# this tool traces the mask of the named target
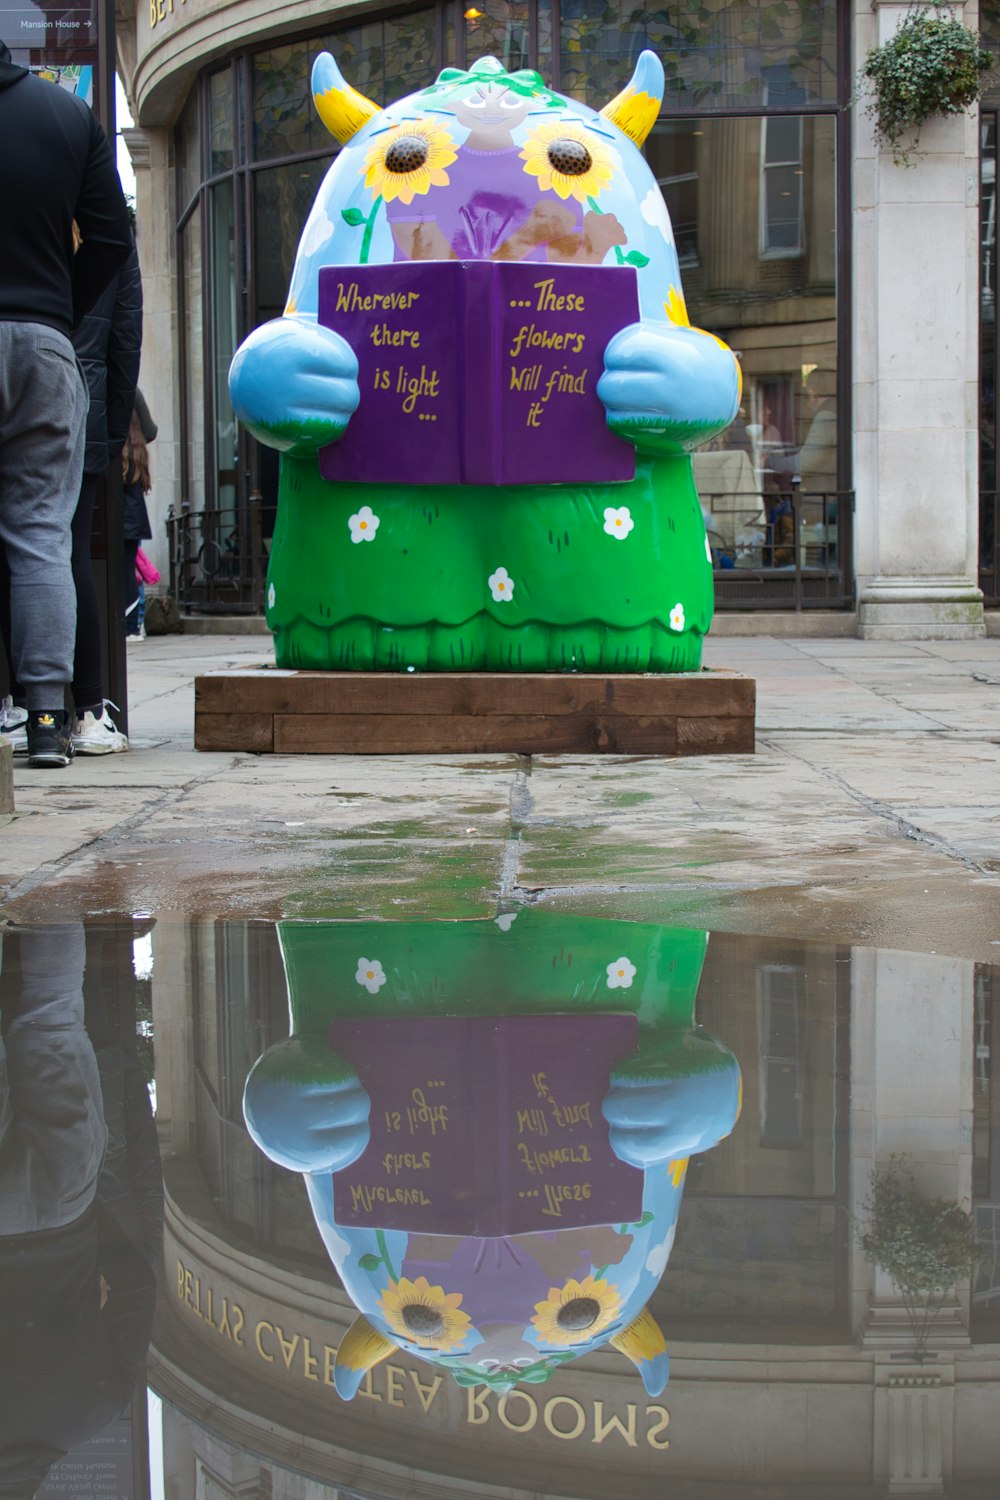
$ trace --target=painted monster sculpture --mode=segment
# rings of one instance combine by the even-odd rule
[[[255,437],[281,452],[278,511],[267,582],[267,618],[282,667],[339,670],[681,671],[698,669],[713,606],[712,570],[689,452],[725,428],[738,410],[740,379],[736,358],[720,340],[688,324],[669,215],[640,148],[656,118],[663,89],[663,66],[645,51],[628,86],[599,112],[550,91],[535,72],[508,73],[490,57],[382,109],[351,88],[328,53],[316,59],[311,82],[317,111],[342,147],[320,188],[301,237],[284,315],[252,332],[233,358],[229,385],[236,414]],[[497,282],[500,311],[521,324],[485,323],[427,291],[448,279],[408,281],[430,262],[470,269],[468,288],[482,267],[523,267],[527,281]],[[374,306],[384,313],[358,342],[343,314]],[[408,322],[387,315],[418,306],[393,288],[421,287],[418,313]],[[486,347],[495,337],[499,363],[491,376]],[[455,431],[466,451],[450,454]],[[343,459],[353,440],[361,458]]]
[[[678,1221],[688,1160],[729,1134],[739,1114],[740,1074],[734,1055],[694,1023],[694,1003],[708,936],[703,932],[524,912],[495,922],[279,925],[291,1010],[291,1036],[263,1053],[245,1084],[244,1113],[253,1140],[279,1165],[303,1174],[316,1224],[349,1298],[362,1313],[339,1342],[333,1377],[340,1396],[351,1400],[372,1367],[399,1349],[450,1373],[459,1384],[507,1392],[516,1382],[542,1383],[565,1362],[608,1344],[632,1360],[651,1396],[664,1389],[670,1368],[663,1334],[646,1306],[667,1265]]]

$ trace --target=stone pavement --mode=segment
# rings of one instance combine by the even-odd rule
[[[875,642],[844,638],[722,637],[708,641],[706,663],[747,672],[758,682],[758,748],[755,756],[687,758],[547,756],[271,757],[193,751],[193,676],[267,661],[270,643],[259,636],[182,635],[150,639],[129,651],[132,750],[126,755],[81,759],[61,773],[14,765],[15,814],[0,821],[0,903],[12,917],[151,911],[162,917],[485,917],[529,900],[574,910],[747,932],[820,938],[1000,961],[1000,642]]]

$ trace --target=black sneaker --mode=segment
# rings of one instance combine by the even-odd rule
[[[50,768],[67,766],[73,757],[73,717],[66,711],[37,710],[28,712],[27,728],[28,760],[29,766]]]

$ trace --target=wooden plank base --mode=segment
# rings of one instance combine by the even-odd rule
[[[600,753],[659,755],[744,754],[754,752],[755,681],[727,669],[668,675],[435,673],[419,674],[310,672],[261,667],[195,678],[195,749],[289,754]]]

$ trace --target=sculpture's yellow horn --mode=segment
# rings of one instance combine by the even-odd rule
[[[368,121],[380,112],[380,108],[348,84],[332,56],[324,52],[318,56],[313,66],[311,84],[314,101],[318,113],[325,126],[341,145],[347,144]]]
[[[360,1386],[366,1373],[396,1350],[397,1346],[374,1328],[363,1315],[358,1317],[340,1342],[335,1359],[334,1376],[335,1387],[343,1399],[351,1400]]]
[[[600,114],[611,121],[639,147],[643,144],[658,116],[664,90],[664,72],[659,58],[652,51],[646,50],[640,54],[631,79],[624,89],[600,110]]]
[[[663,1334],[658,1324],[648,1310],[644,1308],[625,1329],[611,1337],[610,1341],[613,1347],[633,1362],[641,1376],[647,1393],[654,1396],[660,1394],[666,1385],[669,1377],[669,1359]]]

